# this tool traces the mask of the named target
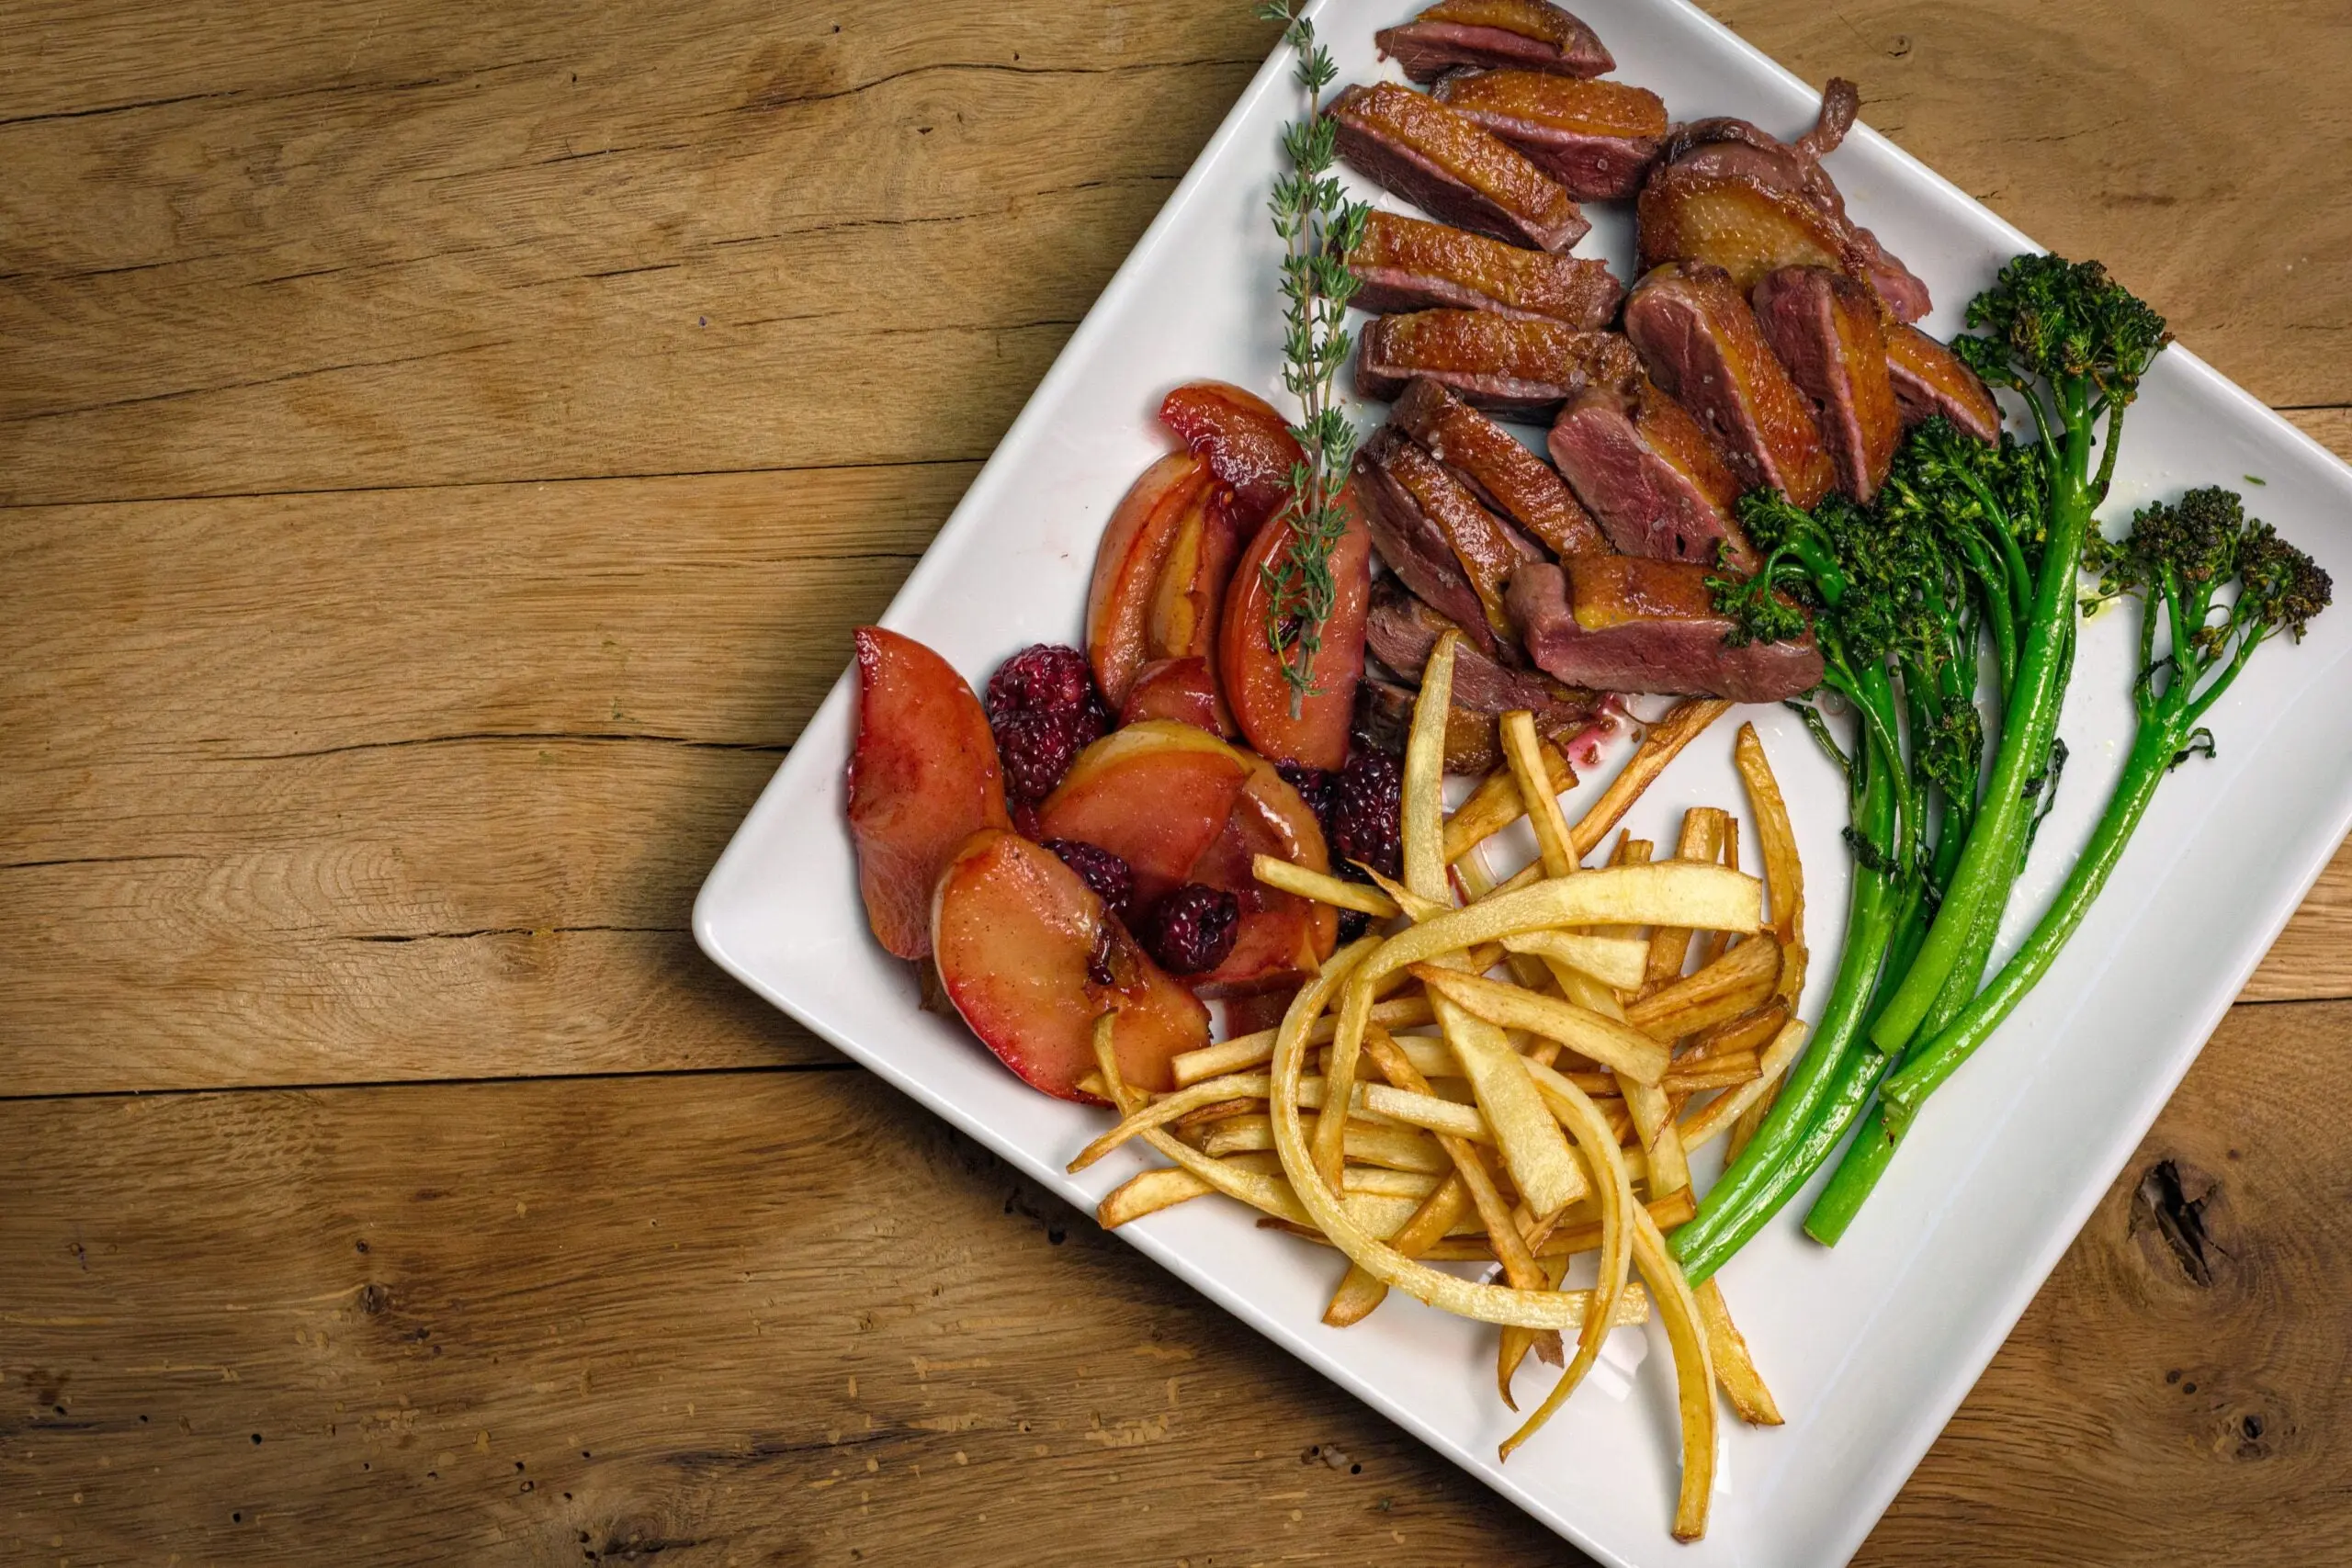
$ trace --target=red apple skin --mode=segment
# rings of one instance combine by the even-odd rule
[[[1148,660],[1198,658],[1206,662],[1213,681],[1223,605],[1234,568],[1248,536],[1237,526],[1232,491],[1214,484],[1205,496],[1189,509],[1169,543],[1151,595],[1146,621],[1145,651]]]
[[[1166,396],[1159,411],[1160,420],[1196,455],[1204,457],[1217,479],[1235,492],[1238,519],[1246,531],[1254,532],[1288,497],[1293,466],[1302,460],[1301,449],[1279,412],[1261,398],[1227,382],[1198,381],[1180,386]]]
[[[1255,879],[1253,857],[1262,853],[1321,872],[1329,871],[1329,851],[1319,825],[1302,796],[1262,759],[1251,756],[1250,779],[1218,838],[1194,864],[1188,879],[1233,892],[1243,908],[1233,949],[1216,970],[1186,979],[1196,995],[1233,997],[1273,988],[1291,989],[1316,971],[1336,946],[1338,916],[1330,907],[1269,888]]]
[[[1188,879],[1192,866],[1218,837],[1250,778],[1246,757],[1213,735],[1183,723],[1158,719],[1125,727],[1083,750],[1060,785],[1038,807],[1039,837],[1092,843],[1126,860],[1134,874],[1136,907],[1144,908]]]
[[[1137,671],[1151,656],[1148,647],[1156,592],[1166,559],[1187,519],[1208,502],[1217,486],[1204,461],[1182,452],[1159,459],[1139,476],[1113,513],[1100,542],[1090,588],[1086,623],[1086,649],[1099,687],[1114,710],[1122,705]]]
[[[968,685],[938,654],[914,640],[878,626],[865,626],[853,634],[860,681],[858,728],[847,775],[848,818],[857,849],[861,890],[873,932],[885,948],[901,958],[921,958],[931,953],[930,915],[933,890],[943,866],[975,830],[1010,826],[998,755],[983,707]]]
[[[1362,677],[1370,582],[1371,544],[1351,486],[1342,495],[1350,521],[1329,559],[1337,593],[1313,668],[1314,692],[1293,715],[1291,687],[1265,637],[1269,600],[1263,568],[1286,556],[1293,539],[1287,515],[1279,513],[1267,519],[1237,564],[1226,600],[1219,645],[1218,678],[1240,733],[1257,751],[1271,760],[1336,771],[1345,761],[1356,692]]]
[[[1140,670],[1119,715],[1123,725],[1153,720],[1173,720],[1228,738],[1236,732],[1207,660],[1202,657],[1157,660]]]
[[[954,1007],[990,1052],[1030,1086],[1060,1099],[1101,1105],[1077,1087],[1096,1066],[1091,1043],[1094,1021],[1105,1010],[1118,1010],[1115,1044],[1122,1077],[1152,1091],[1173,1089],[1172,1056],[1209,1043],[1209,1018],[1203,1004],[1151,961],[1080,879],[1049,852],[1012,832],[989,829],[967,839],[940,874],[932,911],[932,942],[944,989]]]

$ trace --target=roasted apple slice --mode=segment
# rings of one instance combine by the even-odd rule
[[[1191,868],[1218,836],[1249,779],[1249,765],[1242,753],[1202,729],[1182,722],[1155,720],[1127,726],[1087,748],[1038,810],[1040,837],[1091,843],[1125,860],[1135,874],[1136,908],[1144,908],[1189,878]]]
[[[1243,753],[1250,776],[1217,839],[1194,863],[1188,880],[1234,893],[1242,912],[1232,950],[1216,969],[1190,979],[1192,989],[1203,996],[1230,996],[1295,984],[1314,972],[1337,944],[1337,911],[1332,908],[1267,888],[1254,877],[1253,857],[1263,853],[1318,871],[1329,871],[1329,851],[1319,823],[1305,799],[1263,759]]]
[[[1119,716],[1122,724],[1130,725],[1151,720],[1172,720],[1223,736],[1236,732],[1207,660],[1200,658],[1158,660],[1145,666],[1138,673]]]
[[[1287,499],[1293,468],[1304,457],[1282,415],[1262,399],[1231,383],[1205,380],[1182,385],[1167,395],[1159,409],[1159,420],[1195,455],[1204,459],[1218,480],[1234,491],[1234,521],[1246,538]]]
[[[1197,539],[1218,488],[1206,462],[1188,454],[1171,454],[1150,466],[1133,484],[1106,525],[1099,546],[1087,604],[1087,652],[1099,688],[1114,710],[1122,705],[1137,671],[1149,660],[1154,615],[1164,567],[1189,528]]]
[[[1313,662],[1311,692],[1293,709],[1293,688],[1266,635],[1272,593],[1268,584],[1269,568],[1287,559],[1295,539],[1287,515],[1279,511],[1261,525],[1237,564],[1226,599],[1218,648],[1217,675],[1238,727],[1255,750],[1272,761],[1334,770],[1344,762],[1356,688],[1363,671],[1364,626],[1371,577],[1371,542],[1351,485],[1343,499],[1349,521],[1328,562],[1333,584],[1331,609],[1320,630],[1320,648]]]
[[[865,626],[853,634],[861,683],[858,728],[848,773],[848,818],[857,849],[861,890],[874,934],[887,950],[904,958],[920,958],[930,953],[930,902],[941,869],[965,840],[979,829],[1009,826],[998,753],[984,710],[970,687],[939,655],[918,642],[881,627]]]
[[[1148,958],[1092,891],[1052,852],[1009,831],[985,830],[967,840],[940,875],[931,912],[931,941],[945,995],[985,1045],[1027,1084],[1057,1098],[1099,1104],[1077,1087],[1093,1068],[1093,1021],[1107,1010],[1119,1011],[1116,1047],[1122,1077],[1154,1092],[1174,1088],[1170,1058],[1208,1043],[1210,1019],[1202,1004]]]

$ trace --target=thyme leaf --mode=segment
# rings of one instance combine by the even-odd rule
[[[1274,229],[1285,243],[1279,285],[1286,313],[1283,383],[1300,406],[1300,421],[1289,427],[1305,457],[1293,468],[1283,512],[1293,536],[1260,570],[1267,602],[1264,635],[1290,685],[1293,715],[1316,690],[1313,666],[1338,593],[1330,561],[1349,523],[1342,495],[1357,446],[1354,426],[1334,398],[1334,378],[1353,348],[1344,314],[1360,284],[1346,267],[1346,256],[1361,242],[1370,207],[1347,200],[1336,176],[1336,125],[1321,112],[1321,95],[1337,79],[1336,66],[1304,14],[1306,0],[1261,0],[1257,15],[1283,25],[1283,42],[1297,56],[1295,81],[1306,96],[1306,115],[1283,128],[1283,148],[1290,167],[1274,181],[1270,205]]]

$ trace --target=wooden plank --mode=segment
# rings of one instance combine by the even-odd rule
[[[780,759],[776,754],[614,741],[520,739],[371,749],[267,763],[158,766],[138,783],[152,816],[127,815],[92,836],[120,852],[10,863],[0,877],[0,1095],[741,1066],[830,1058],[831,1052],[703,960],[685,931],[695,889]]]
[[[0,531],[0,568],[13,612],[0,618],[0,695],[14,758],[0,784],[0,1094],[738,1066],[824,1058],[824,1049],[706,966],[684,933],[695,887],[844,660],[849,626],[877,615],[971,474],[967,465],[19,510]]]
[[[359,7],[336,12],[352,46],[224,67],[226,86],[125,112],[31,118],[0,97],[0,156],[13,171],[0,210],[11,243],[0,331],[17,350],[0,397],[0,500],[51,501],[982,457],[1261,59],[1272,35],[1246,8],[1200,0],[1135,25],[1083,9],[1033,15],[971,4],[881,8],[755,7],[713,0],[585,27],[572,6],[515,8],[477,42],[435,53],[435,38],[470,35],[480,8],[445,0],[405,6],[393,60],[376,67]],[[277,28],[275,9],[232,6],[202,38],[210,59],[242,60],[244,37]]]
[[[0,1105],[0,1139],[24,1173],[0,1213],[0,1254],[14,1260],[0,1312],[0,1437],[10,1481],[0,1492],[0,1559],[89,1562],[157,1553],[250,1564],[642,1561],[955,1564],[1029,1562],[1050,1529],[1057,1560],[1217,1563],[1293,1553],[1351,1561],[1563,1561],[1540,1529],[1005,1167],[862,1072],[797,1073]]]
[[[1049,1527],[1058,1560],[1201,1563],[1284,1559],[1523,1564],[1573,1561],[1531,1523],[865,1074],[802,1072],[0,1104],[0,1137],[20,1173],[0,1214],[0,1255],[15,1260],[6,1295],[0,1556],[83,1562],[178,1551],[185,1561],[541,1562],[674,1552],[679,1562],[869,1561],[933,1564],[1028,1561]],[[2323,1561],[2352,1526],[2352,1501],[2336,1483],[2352,1454],[2352,1285],[2338,1264],[2352,1238],[2352,1179],[2335,1155],[2334,1083],[2352,1033],[2352,1004],[2238,1009],[1861,1560],[2203,1563],[2251,1550],[2290,1562]],[[2133,1197],[2163,1160],[2184,1190]]]
[[[273,51],[252,72],[264,85],[119,113],[0,123],[18,193],[0,205],[21,256],[0,311],[17,370],[0,394],[0,499],[57,500],[982,457],[1246,77],[1267,38],[1236,8],[1193,0],[1131,28],[1078,11],[1043,22],[960,3],[859,13],[844,25],[802,6],[756,21],[716,4],[668,11],[633,29],[582,28],[571,14],[519,15],[421,77],[431,31],[469,31],[430,6],[410,6],[401,57],[382,74]],[[1764,0],[1725,13],[1808,74],[1858,73],[1897,138],[2053,244],[2106,255],[2176,317],[2186,340],[2275,402],[2352,403],[2341,322],[2312,306],[2352,287],[2352,196],[2301,175],[2352,152],[2332,72],[2345,46],[2310,6],[2266,8],[2214,37],[2207,10],[2182,0],[2058,25],[2023,1],[1917,10],[1882,0],[1845,21]],[[2298,135],[2257,134],[2237,107],[2258,90]],[[206,149],[243,149],[233,183]],[[241,35],[226,23],[208,44],[225,57]]]
[[[848,628],[880,613],[977,469],[966,464],[600,482],[403,490],[194,502],[21,509],[0,523],[0,704],[40,781],[0,783],[0,812],[37,811],[65,773],[98,763],[228,760],[481,734],[649,735],[694,743],[785,746],[848,661]]]
[[[2352,37],[2333,0],[2280,0],[2229,9],[2225,26],[2199,0],[2100,1],[2057,9],[2023,0],[1866,0],[1826,7],[1768,0],[1710,0],[1708,8],[1782,63],[1815,84],[1843,73],[1863,88],[1862,118],[2044,244],[2069,255],[2100,257],[2167,316],[2183,343],[2269,403],[2352,404],[2352,186],[2300,173],[2352,163],[2352,121],[2343,89],[2352,79]]]

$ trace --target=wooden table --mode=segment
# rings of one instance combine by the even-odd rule
[[[1272,41],[1240,0],[1105,6],[361,4],[158,6],[19,0],[0,7],[0,1558],[11,1562],[900,1564],[1562,1562],[1557,1543],[1385,1424],[714,973],[684,930],[695,886],[843,661],[848,627],[876,614]],[[2352,857],[2341,857],[1862,1557],[1869,1563],[2343,1562],[2352,1528],[2352,1138],[2340,1113],[2352,1022]],[[2052,245],[2108,259],[2209,359],[2352,456],[2352,38],[2340,3],[2047,5],[1724,0],[1725,19],[1809,78],[1858,77],[1873,123]]]

